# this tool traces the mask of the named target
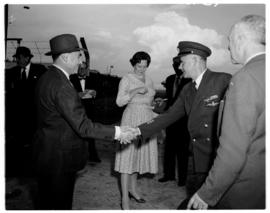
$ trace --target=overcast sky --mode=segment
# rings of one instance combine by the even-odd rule
[[[227,38],[230,28],[235,21],[248,14],[256,14],[265,16],[265,4],[211,4],[206,5],[198,4],[131,4],[127,5],[119,4],[105,4],[101,5],[87,4],[77,4],[72,4],[26,4],[22,5],[14,4],[9,4],[9,13],[8,38],[23,38],[22,45],[30,47],[35,56],[32,61],[51,62],[51,58],[44,56],[45,52],[49,51],[49,39],[59,34],[66,33],[70,33],[75,34],[78,38],[83,37],[85,38],[90,54],[91,61],[90,68],[99,70],[100,72],[105,73],[108,66],[113,65],[112,75],[122,76],[126,73],[132,70],[129,60],[136,51],[142,50],[148,52],[152,58],[152,62],[147,72],[153,79],[157,87],[160,87],[160,82],[164,80],[167,76],[173,73],[172,65],[172,59],[177,53],[176,45],[179,41],[188,40],[200,42],[211,48],[213,53],[208,62],[209,68],[215,71],[234,73],[239,67],[231,64],[229,53],[227,49],[228,43]],[[16,42],[10,42],[8,45],[8,53],[9,59],[15,51]],[[23,7],[28,5],[29,9]],[[39,50],[35,49],[37,44]]]

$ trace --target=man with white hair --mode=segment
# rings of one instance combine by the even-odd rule
[[[221,209],[265,209],[265,18],[255,15],[249,15],[244,17],[232,27],[229,38],[229,49],[231,54],[232,62],[242,64],[243,68],[238,71],[233,77],[227,92],[221,129],[221,134],[219,139],[220,143],[214,163],[204,183],[189,201],[188,208],[199,209],[207,209],[209,205]]]

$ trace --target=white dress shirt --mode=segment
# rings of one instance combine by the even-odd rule
[[[81,86],[82,90],[83,93],[85,90],[85,79],[79,79],[80,81]]]
[[[198,89],[202,80],[203,76],[207,69],[207,67],[197,78],[195,81],[196,85],[195,84],[196,89]]]
[[[21,75],[22,77],[22,73],[25,69],[26,76],[26,80],[27,79],[29,75],[30,65],[32,63],[29,63],[25,68],[21,68]]]

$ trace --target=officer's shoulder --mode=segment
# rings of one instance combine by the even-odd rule
[[[181,92],[182,93],[187,93],[185,92],[189,91],[191,84],[192,80],[190,78],[188,81],[184,86]]]
[[[216,77],[217,78],[222,79],[226,79],[230,80],[232,77],[232,75],[228,73],[222,72],[217,72],[211,71],[212,75]]]

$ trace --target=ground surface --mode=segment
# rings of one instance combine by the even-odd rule
[[[113,171],[114,162],[115,146],[112,142],[104,141],[97,141],[96,144],[102,163],[92,164],[88,163],[84,170],[79,175],[75,187],[73,205],[73,210],[120,210],[120,195],[118,174]],[[185,187],[178,187],[176,182],[172,181],[165,183],[159,183],[158,180],[162,175],[163,144],[159,144],[159,172],[154,176],[146,175],[139,178],[138,182],[139,190],[142,196],[147,202],[143,204],[136,203],[135,201],[131,201],[130,205],[131,209],[162,210],[176,209],[179,204],[186,196]],[[31,178],[10,178],[6,180],[6,193],[14,191],[15,189],[19,189],[16,196],[11,196],[6,198],[6,209],[11,210],[29,210],[34,209],[33,202],[36,189],[36,182]]]

